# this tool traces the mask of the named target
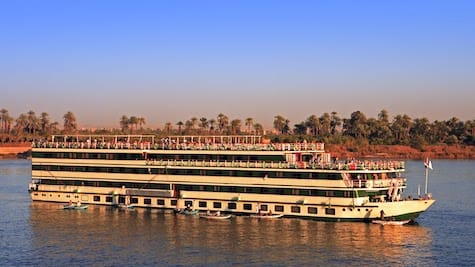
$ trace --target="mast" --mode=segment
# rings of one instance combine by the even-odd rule
[[[431,161],[427,158],[426,159],[424,163],[425,169],[426,169],[425,178],[425,194],[427,197],[428,193],[428,181],[429,169],[433,170]]]
[[[428,179],[429,169],[427,166],[425,169],[425,195],[429,194],[428,193]]]

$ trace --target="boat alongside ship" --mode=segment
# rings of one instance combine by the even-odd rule
[[[260,136],[171,136],[157,141],[152,135],[77,136],[52,136],[49,141],[32,143],[32,181],[28,187],[33,201],[67,202],[72,201],[100,205],[132,205],[139,208],[154,208],[166,210],[177,210],[183,207],[190,207],[198,212],[212,211],[240,215],[255,215],[257,210],[264,213],[269,212],[287,217],[294,217],[328,221],[361,221],[368,222],[379,219],[381,212],[397,221],[414,220],[435,202],[430,195],[414,198],[404,197],[403,192],[408,185],[404,173],[404,162],[385,160],[337,160],[325,152],[323,143],[265,143]]]

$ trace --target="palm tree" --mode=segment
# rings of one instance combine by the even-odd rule
[[[131,126],[131,133],[132,133],[134,129],[134,125],[136,130],[137,129],[138,119],[136,116],[131,116],[129,119],[129,123]]]
[[[351,115],[350,119],[344,119],[344,126],[345,134],[357,138],[361,138],[361,137],[365,138],[368,134],[367,119],[365,115],[361,112],[360,111],[356,111],[351,114]]]
[[[241,124],[241,120],[239,119],[235,119],[231,121],[231,130],[232,134],[236,134],[240,133]]]
[[[321,130],[321,135],[327,137],[330,135],[331,131],[331,118],[330,114],[325,112],[319,119]]]
[[[185,132],[186,134],[190,134],[192,132],[194,125],[193,127],[193,122],[191,120],[187,120],[186,122],[185,120]]]
[[[121,130],[123,133],[127,133],[126,132],[129,127],[129,122],[130,122],[128,117],[126,115],[122,115],[121,119],[120,120],[120,124]]]
[[[307,128],[306,123],[302,121],[301,123],[297,124],[294,125],[294,134],[299,135],[306,135],[307,133]]]
[[[279,115],[278,115],[274,117],[274,121],[273,123],[275,130],[282,134],[284,133],[284,129],[286,124],[286,120],[283,116]]]
[[[229,123],[229,118],[225,115],[221,113],[217,116],[218,127],[221,133],[226,129]]]
[[[141,130],[143,130],[143,125],[147,124],[146,123],[145,118],[141,117],[138,117],[137,120],[137,122]]]
[[[8,110],[4,109],[1,109],[0,112],[0,133],[9,133],[11,128],[11,125],[13,121],[13,119],[14,118],[10,117]]]
[[[171,122],[167,122],[166,124],[165,122],[165,128],[164,126],[166,133],[167,131],[167,136],[168,134],[169,136],[172,129],[172,124]]]
[[[253,118],[249,117],[245,119],[245,125],[247,128],[247,132],[250,133],[251,133],[251,127],[253,126],[253,122],[254,124]]]
[[[320,124],[320,122],[316,115],[312,115],[308,117],[305,123],[306,125],[310,130],[311,135],[316,136],[319,134]]]
[[[45,112],[42,112],[41,114],[40,121],[41,133],[46,136],[50,135],[49,134],[50,128],[50,121],[49,114]]]
[[[387,111],[383,108],[378,115],[378,118],[374,127],[376,129],[371,129],[369,130],[373,132],[373,136],[372,139],[376,139],[374,143],[381,144],[391,142],[392,136],[389,120],[389,116]]]
[[[209,122],[209,132],[212,133],[214,131],[216,123],[216,120],[215,119],[211,119],[207,122]]]
[[[178,121],[176,125],[178,126],[178,133],[179,135],[182,134],[182,128],[184,124],[182,121]]]
[[[28,123],[27,127],[28,129],[28,133],[35,135],[38,129],[39,131],[40,127],[40,122],[36,115],[34,111],[30,110],[28,113]]]
[[[282,130],[282,134],[290,134],[290,125],[289,127],[290,120],[286,119],[285,118],[284,124],[284,128]]]
[[[60,132],[59,129],[59,123],[55,121],[56,122],[51,123],[49,126],[49,130],[50,132],[55,134]]]
[[[21,113],[17,119],[16,118],[14,129],[19,139],[23,139],[23,138],[26,132],[27,134],[28,128],[28,117],[26,114],[22,113],[22,115]]]
[[[408,115],[404,114],[405,115],[398,115],[395,117],[391,126],[391,129],[395,137],[396,141],[400,144],[408,144],[409,142],[409,134],[412,123],[411,119]]]
[[[63,128],[65,133],[75,133],[77,129],[77,123],[76,118],[73,112],[69,111],[63,116],[64,122],[64,128]]]
[[[253,126],[254,130],[256,134],[256,135],[260,135],[263,134],[263,126],[259,123],[255,123]]]
[[[192,117],[190,120],[191,126],[191,128],[193,131],[198,123],[198,119],[196,117]]]
[[[337,134],[336,133],[337,128],[341,126],[342,122],[342,120],[337,114],[337,112],[333,111],[331,114],[331,134],[333,135]]]
[[[202,132],[204,132],[208,129],[209,125],[209,123],[207,119],[208,118],[203,117],[201,118],[200,119],[200,127],[202,130]]]
[[[417,139],[418,143],[423,143],[419,145],[423,145],[426,144],[430,129],[430,124],[428,119],[424,117],[425,118],[419,118],[415,119],[413,124],[410,130],[411,140]]]

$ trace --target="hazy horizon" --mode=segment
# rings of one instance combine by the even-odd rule
[[[0,3],[0,30],[2,38],[0,45],[0,108],[6,108],[13,118],[32,109],[38,114],[48,111],[53,121],[60,121],[68,110],[77,116],[79,127],[118,127],[121,115],[145,117],[148,128],[162,127],[167,122],[185,121],[193,117],[215,118],[221,112],[231,119],[252,117],[266,128],[271,127],[275,115],[283,115],[295,125],[313,114],[336,111],[342,118],[349,118],[352,112],[359,110],[369,117],[375,117],[383,109],[387,110],[391,118],[398,114],[406,114],[414,118],[426,117],[431,121],[456,117],[463,121],[475,119],[475,77],[475,3],[470,1],[191,1],[5,1]]]

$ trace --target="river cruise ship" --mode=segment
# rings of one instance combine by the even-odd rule
[[[333,158],[326,152],[322,143],[270,143],[258,136],[174,136],[158,139],[151,135],[77,136],[63,136],[53,136],[48,141],[32,143],[32,179],[29,188],[32,200],[117,206],[130,205],[137,207],[172,211],[187,208],[194,210],[249,215],[269,213],[292,217],[331,221],[371,221],[383,217],[398,221],[415,219],[436,201],[429,196],[413,198],[402,196],[408,182],[404,174],[404,162],[388,160],[349,160],[343,161]]]

